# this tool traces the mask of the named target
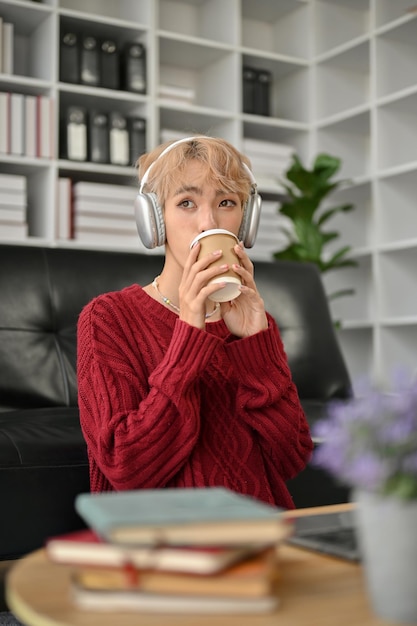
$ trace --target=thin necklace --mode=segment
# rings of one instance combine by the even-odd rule
[[[161,276],[156,276],[152,283],[153,287],[164,303],[169,306],[175,311],[179,314],[181,309],[173,303],[170,299],[166,297],[161,293],[159,289],[158,280]],[[207,319],[214,315],[220,308],[220,304],[217,302],[215,307],[212,312],[204,314],[206,319]]]

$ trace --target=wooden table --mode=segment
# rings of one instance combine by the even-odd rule
[[[51,563],[47,558],[44,550],[39,550],[18,561],[12,568],[6,579],[6,596],[9,607],[18,618],[30,626],[232,626],[379,626],[393,624],[376,618],[371,611],[365,589],[361,565],[343,561],[283,544],[280,548],[281,562],[281,577],[279,586],[280,606],[274,613],[262,615],[194,615],[178,614],[174,615],[84,611],[76,608],[71,601],[69,591],[71,567]],[[294,514],[301,515],[317,509],[305,509]],[[348,504],[336,507],[326,507],[327,510],[345,508]]]

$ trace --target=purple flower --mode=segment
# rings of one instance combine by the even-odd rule
[[[358,396],[347,401],[336,401],[331,404],[326,418],[318,421],[311,432],[322,441],[316,449],[312,459],[313,464],[326,469],[342,482],[374,492],[395,494],[399,497],[414,498],[417,493],[417,382],[403,370],[396,369],[391,389],[379,390],[361,380]]]

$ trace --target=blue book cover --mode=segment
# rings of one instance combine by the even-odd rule
[[[140,543],[155,545],[167,544],[200,545],[234,545],[247,542],[264,544],[278,541],[289,534],[289,524],[282,518],[282,509],[220,487],[206,488],[180,488],[80,494],[76,497],[75,506],[77,511],[87,524],[100,535],[109,540],[122,543]]]

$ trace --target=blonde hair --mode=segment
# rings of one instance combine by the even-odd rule
[[[151,167],[142,192],[154,193],[157,197],[162,207],[170,193],[177,185],[182,173],[187,165],[192,160],[196,160],[205,166],[207,173],[207,182],[232,193],[237,193],[243,206],[250,195],[252,184],[249,174],[243,164],[250,168],[250,160],[225,139],[197,135],[189,140],[178,144],[158,160],[159,155],[170,145],[176,141],[170,141],[159,146],[152,151],[141,156],[136,164],[140,181],[144,176],[146,171]]]

